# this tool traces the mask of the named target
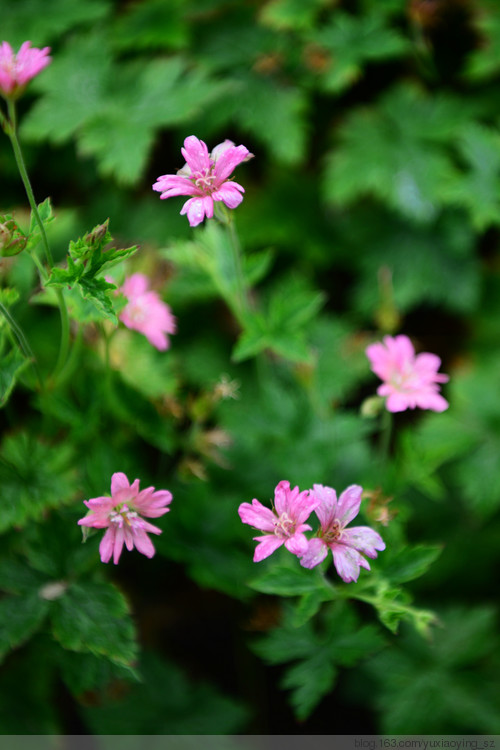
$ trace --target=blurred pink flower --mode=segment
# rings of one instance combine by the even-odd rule
[[[31,48],[31,42],[27,41],[22,44],[17,54],[13,52],[12,47],[4,40],[0,46],[0,94],[9,98],[13,98],[19,95],[26,84],[50,63],[51,59],[48,55],[50,51],[49,46],[42,49]]]
[[[113,562],[117,565],[124,543],[129,552],[135,546],[138,551],[150,558],[155,554],[155,548],[146,533],[162,534],[162,530],[144,520],[141,516],[156,518],[170,511],[168,506],[172,499],[172,494],[166,490],[154,491],[153,486],[139,492],[139,480],[137,479],[130,485],[126,475],[120,472],[113,474],[111,481],[111,497],[103,496],[84,501],[91,512],[78,521],[79,525],[90,527],[107,529],[101,541],[99,549],[102,563],[107,563],[113,555]]]
[[[344,528],[357,516],[360,508],[362,488],[356,485],[349,486],[340,496],[338,500],[334,489],[315,484],[311,493],[317,500],[316,514],[320,522],[318,536],[309,541],[307,550],[301,557],[301,565],[307,568],[313,568],[324,560],[330,548],[332,552],[335,567],[340,577],[346,582],[358,581],[360,566],[370,570],[370,565],[360,552],[371,558],[377,557],[377,550],[385,550],[385,544],[379,534],[370,528],[363,526],[348,529]]]
[[[214,211],[214,201],[221,201],[230,209],[236,208],[243,199],[244,187],[229,179],[235,167],[253,156],[244,145],[235,146],[232,141],[227,140],[215,147],[210,154],[205,143],[194,136],[188,136],[181,151],[187,163],[174,175],[161,175],[153,186],[153,190],[161,192],[160,199],[166,199],[174,196],[185,195],[193,196],[184,205],[181,211],[181,215],[187,214],[189,224],[194,227],[201,223],[205,217],[212,218]]]
[[[176,330],[176,321],[169,306],[161,300],[157,292],[149,290],[149,278],[141,273],[136,273],[127,278],[119,290],[127,298],[128,302],[120,314],[119,318],[128,328],[136,330],[145,335],[149,342],[161,352],[169,348],[170,342],[166,334],[174,334]]]
[[[438,384],[449,381],[449,376],[437,372],[441,364],[440,357],[430,353],[415,354],[414,348],[409,338],[403,334],[395,337],[385,336],[384,343],[376,343],[367,347],[366,353],[371,363],[371,370],[385,382],[377,390],[378,395],[387,397],[386,407],[389,412],[398,412],[415,407],[441,412],[448,408],[448,403],[439,393],[440,388]]]
[[[289,481],[280,481],[275,490],[275,512],[261,504],[258,500],[254,499],[251,504],[243,502],[239,507],[238,512],[243,523],[248,524],[267,533],[263,536],[253,538],[259,542],[255,550],[253,561],[258,562],[266,558],[283,544],[292,553],[298,555],[304,554],[307,549],[308,541],[303,532],[312,528],[305,522],[318,503],[317,499],[308,491],[299,492],[299,488],[290,489]]]

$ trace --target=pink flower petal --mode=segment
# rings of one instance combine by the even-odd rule
[[[381,537],[376,531],[368,527],[354,527],[349,529],[344,530],[342,536],[342,544],[345,544],[355,549],[359,552],[367,555],[371,558],[377,557],[377,550],[380,551],[384,550],[386,546]]]
[[[120,490],[125,489],[129,489],[130,485],[128,479],[125,474],[121,472],[117,472],[112,475],[111,482],[111,494],[114,495]]]
[[[99,549],[101,561],[104,563],[108,563],[111,558],[113,552],[115,540],[115,527],[109,527],[103,537],[100,543]]]
[[[253,560],[255,562],[259,562],[271,555],[271,554],[283,544],[284,540],[274,535],[266,535],[261,537],[255,537],[254,539],[259,542],[255,550]]]
[[[340,577],[347,583],[357,581],[359,574],[360,566],[370,570],[370,566],[367,560],[356,550],[348,546],[341,544],[331,544],[335,568]]]
[[[311,569],[321,563],[327,555],[328,551],[328,547],[324,541],[320,538],[314,538],[309,541],[307,549],[301,557],[300,562],[302,566]]]
[[[239,507],[238,512],[242,522],[260,530],[265,531],[274,532],[276,520],[277,520],[275,515],[272,511],[261,504],[258,500],[254,499],[251,506],[249,503],[242,503]]]
[[[344,526],[351,521],[358,515],[361,503],[362,487],[357,485],[351,485],[341,493],[338,501],[336,513],[336,518],[341,521]]]
[[[192,172],[200,172],[210,167],[209,153],[205,143],[194,136],[188,136],[184,142],[184,148],[180,149],[183,155]]]

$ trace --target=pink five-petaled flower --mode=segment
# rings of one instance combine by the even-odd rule
[[[362,487],[355,485],[349,486],[338,498],[334,489],[315,484],[311,493],[317,500],[316,514],[320,522],[319,536],[310,540],[307,551],[301,557],[301,565],[307,568],[313,568],[325,559],[329,548],[332,552],[335,567],[340,577],[346,582],[357,581],[361,566],[369,570],[371,566],[361,553],[371,558],[377,557],[377,550],[385,550],[385,544],[379,534],[370,528],[362,526],[346,529],[347,524],[357,516],[361,504]]]
[[[135,547],[139,552],[150,558],[155,554],[155,548],[146,533],[162,534],[162,530],[145,520],[141,516],[156,518],[170,511],[168,506],[172,499],[172,494],[166,490],[155,491],[152,486],[139,492],[139,479],[130,484],[125,474],[119,472],[112,475],[111,483],[111,497],[97,497],[83,502],[91,512],[78,521],[79,525],[90,527],[107,529],[101,541],[99,549],[102,563],[107,563],[113,555],[113,562],[117,565],[124,543],[129,552]]]
[[[160,199],[166,199],[174,196],[185,195],[193,196],[182,206],[181,215],[187,214],[189,224],[194,227],[201,223],[205,217],[212,218],[214,211],[214,201],[222,201],[228,208],[235,209],[243,199],[244,187],[229,179],[235,167],[253,156],[244,145],[235,146],[232,141],[227,140],[215,147],[210,154],[205,143],[194,136],[188,136],[181,151],[186,161],[184,167],[178,171],[176,175],[161,175],[153,186],[153,190],[160,192]]]
[[[266,558],[282,545],[295,555],[302,555],[307,549],[308,541],[303,532],[312,528],[305,522],[318,503],[317,499],[307,490],[302,492],[296,487],[291,491],[289,481],[282,481],[276,486],[275,493],[274,512],[261,504],[258,500],[254,499],[251,504],[242,502],[238,510],[241,521],[267,533],[263,536],[253,538],[260,543],[256,547],[253,560],[258,562]]]
[[[149,342],[160,351],[166,350],[170,344],[167,334],[174,334],[176,330],[176,321],[168,305],[162,301],[157,293],[149,289],[149,280],[144,274],[136,273],[126,279],[119,291],[129,300],[118,318],[129,328],[136,330],[145,335]]]
[[[409,338],[403,334],[395,337],[385,336],[383,342],[367,346],[366,353],[371,363],[371,370],[385,382],[377,390],[378,395],[387,397],[386,407],[389,412],[398,412],[415,407],[441,412],[448,408],[448,402],[439,394],[440,386],[437,384],[449,381],[449,376],[437,372],[441,364],[440,357],[430,353],[415,354],[414,348]]]
[[[3,41],[0,47],[0,94],[6,98],[17,98],[28,82],[44,69],[52,61],[49,56],[50,48],[31,48],[31,42],[27,41],[22,44],[17,55],[8,42]]]

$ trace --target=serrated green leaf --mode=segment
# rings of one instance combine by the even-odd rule
[[[14,48],[18,47],[27,39],[34,39],[34,45],[41,47],[54,41],[58,41],[65,32],[80,25],[88,23],[96,23],[106,15],[110,7],[109,0],[81,0],[77,3],[68,3],[64,0],[17,0],[14,4],[6,0],[0,0],[0,15],[2,19],[2,37],[8,40]]]
[[[500,222],[500,132],[474,123],[463,128],[457,139],[457,145],[460,155],[465,162],[468,168],[461,177],[457,176],[450,184],[444,187],[442,194],[444,200],[452,205],[463,207],[469,212],[474,226],[479,232]]]
[[[52,603],[51,618],[54,636],[64,648],[79,652],[88,652],[105,657],[118,664],[128,665],[135,659],[137,651],[134,628],[126,601],[121,593],[111,584],[86,582],[69,586],[64,595]]]
[[[302,721],[308,718],[321,699],[325,695],[331,691],[334,687],[338,671],[332,662],[325,658],[321,652],[316,652],[308,658],[288,668],[281,682],[282,687],[293,690],[290,699],[290,703],[298,720]]]
[[[62,143],[68,140],[73,134],[106,106],[108,90],[113,83],[113,72],[109,46],[101,31],[96,30],[92,33],[73,37],[65,49],[60,51],[37,81],[39,90],[44,94],[35,104],[23,121],[21,128],[21,135],[30,140],[37,141],[48,139],[54,143]]]
[[[377,9],[377,12],[357,17],[340,11],[334,13],[330,22],[310,35],[310,40],[333,55],[330,63],[318,77],[322,88],[327,91],[339,93],[357,81],[362,74],[364,64],[373,60],[382,60],[400,56],[409,51],[410,47],[409,42],[395,29],[388,27]]]
[[[72,446],[67,443],[61,444],[45,443],[23,433],[5,436],[0,451],[0,480],[2,487],[2,511],[0,515],[0,530],[3,531],[13,526],[22,527],[31,520],[40,519],[48,509],[67,504],[73,500],[75,490],[74,485],[74,468],[75,464]]]
[[[118,664],[110,661],[106,658],[90,653],[71,652],[64,649],[58,649],[58,660],[62,679],[72,693],[78,698],[84,693],[91,690],[101,690],[112,681],[130,681],[137,682],[141,681],[140,673],[134,668],[129,665]]]
[[[470,120],[471,114],[458,100],[450,97],[426,97],[416,88],[399,86],[386,94],[377,108],[367,108],[351,111],[340,130],[340,145],[330,154],[324,176],[323,190],[326,200],[343,207],[365,195],[374,196],[409,219],[425,223],[436,219],[445,189],[457,179],[458,172],[444,144],[459,131],[461,127]]]
[[[142,62],[123,64],[117,72],[113,87],[108,93],[107,102],[84,127],[79,134],[79,141],[82,152],[96,157],[102,174],[111,175],[123,184],[132,184],[138,180],[145,168],[157,131],[160,127],[176,125],[197,114],[212,100],[223,92],[224,86],[211,80],[199,69],[189,70],[181,58],[172,58],[167,60],[155,60],[146,65]]]
[[[337,665],[352,666],[384,646],[384,642],[377,628],[369,625],[361,627],[353,610],[346,603],[337,603],[318,615],[315,622],[309,620],[299,627],[294,625],[295,615],[293,608],[287,607],[283,624],[255,643],[252,648],[268,663],[275,664],[291,661],[298,662],[287,668],[282,682],[283,686],[292,689],[290,701],[295,710],[297,717],[301,719],[307,718],[322,697],[332,689],[337,673]]]
[[[2,355],[0,361],[0,408],[6,404],[22,372],[30,366],[31,360],[27,359],[19,349],[13,349],[5,355]]]
[[[42,624],[48,610],[48,602],[40,598],[37,591],[23,596],[9,596],[0,600],[0,661],[10,649],[18,647],[32,636]]]
[[[279,566],[275,565],[259,576],[253,579],[249,583],[250,587],[262,593],[271,594],[282,596],[296,596],[307,593],[316,592],[320,593],[328,598],[333,598],[335,594],[335,590],[333,586],[328,585],[317,571],[308,570],[297,564],[293,566]]]
[[[407,547],[394,554],[387,554],[388,559],[384,558],[383,572],[392,583],[401,583],[413,580],[423,575],[439,556],[443,550],[440,546],[432,545],[418,545],[411,547]]]
[[[32,594],[37,591],[45,580],[45,578],[25,564],[13,559],[4,558],[0,560],[0,590],[5,591],[11,594],[23,595]]]

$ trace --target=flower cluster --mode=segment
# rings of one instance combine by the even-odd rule
[[[186,214],[190,225],[194,228],[206,218],[212,218],[214,213],[214,201],[221,201],[229,208],[234,209],[243,201],[244,188],[229,178],[235,167],[253,156],[244,145],[235,146],[232,141],[226,140],[217,146],[209,153],[206,144],[193,135],[184,140],[184,147],[181,151],[187,163],[174,175],[161,175],[153,186],[153,190],[160,192],[160,198],[165,199],[175,196],[184,195],[193,196],[182,206],[181,215]]]
[[[387,397],[386,407],[389,412],[398,412],[415,407],[441,412],[448,408],[448,403],[439,393],[440,388],[438,384],[448,382],[449,376],[437,372],[441,364],[440,358],[436,354],[422,353],[417,355],[409,338],[403,334],[395,337],[385,336],[382,343],[378,342],[367,347],[366,353],[371,363],[371,370],[384,381],[377,391],[380,396]]]
[[[358,515],[361,502],[362,488],[357,485],[350,486],[338,498],[334,489],[315,484],[312,489],[300,492],[298,487],[291,489],[288,481],[280,481],[275,490],[274,510],[270,510],[255,499],[250,503],[242,503],[238,511],[242,522],[267,533],[254,539],[259,542],[255,550],[254,563],[263,560],[284,544],[288,550],[299,557],[302,566],[312,568],[322,562],[331,550],[335,567],[340,577],[346,582],[357,581],[361,566],[369,570],[370,566],[364,555],[373,558],[377,557],[377,551],[385,550],[385,545],[379,534],[369,527],[362,526],[346,529],[347,525]],[[316,536],[308,539],[303,532],[312,530],[306,522],[313,510],[321,523]]]
[[[46,47],[42,49],[32,48],[30,41],[24,41],[16,55],[8,42],[3,41],[0,47],[0,94],[6,98],[14,99],[20,95],[29,81],[41,72],[52,61],[49,56],[50,48]]]
[[[124,544],[130,552],[134,546],[141,553],[150,558],[154,556],[155,549],[147,533],[161,534],[162,530],[147,521],[142,516],[156,518],[170,511],[168,506],[172,500],[172,494],[166,490],[157,491],[152,487],[140,491],[138,478],[131,485],[125,474],[119,472],[112,475],[111,483],[111,497],[105,496],[83,501],[90,511],[84,518],[78,521],[78,525],[106,530],[99,547],[101,561],[106,564],[113,556],[113,563],[118,563]]]
[[[170,344],[167,334],[174,334],[176,330],[176,321],[169,306],[161,300],[157,293],[149,289],[149,279],[141,273],[136,273],[127,278],[119,290],[128,300],[119,317],[122,322],[129,328],[138,331],[143,334],[154,347],[161,351],[168,349]]]

